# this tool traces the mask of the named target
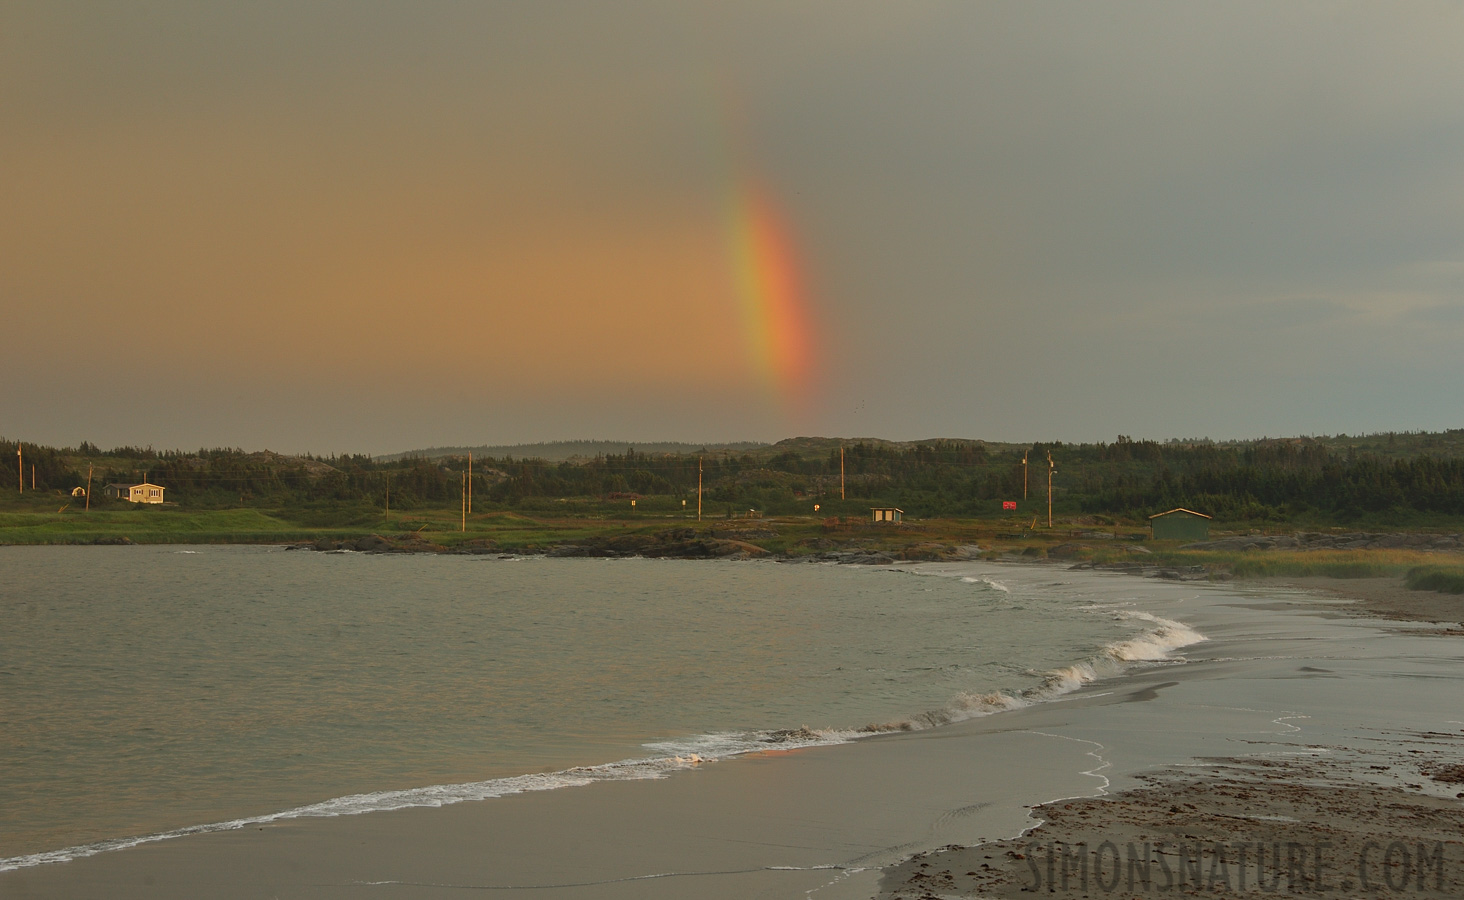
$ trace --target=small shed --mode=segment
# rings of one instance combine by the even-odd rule
[[[903,511],[898,508],[872,508],[873,518],[873,522],[878,523],[887,523],[900,524],[902,520]]]
[[[136,484],[108,483],[104,489],[105,496],[137,503],[151,503],[160,504],[164,502],[164,487],[146,482]]]
[[[1183,508],[1177,508],[1150,516],[1151,540],[1162,540],[1203,541],[1209,539],[1209,527],[1211,516]]]

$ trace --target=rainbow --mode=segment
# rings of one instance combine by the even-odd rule
[[[795,244],[771,193],[754,181],[745,178],[729,195],[728,227],[734,279],[753,368],[769,390],[783,401],[788,412],[804,408],[811,401],[820,362],[811,308],[800,277]]]

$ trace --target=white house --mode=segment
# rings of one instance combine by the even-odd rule
[[[106,496],[138,503],[155,503],[160,504],[164,502],[164,487],[146,482],[138,484],[127,484],[111,483],[106,485],[104,489]]]

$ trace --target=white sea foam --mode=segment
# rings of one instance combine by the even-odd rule
[[[967,576],[960,578],[962,582],[970,584],[984,584],[993,589],[1005,593],[1011,593],[1007,585],[988,576]]]
[[[922,730],[1045,702],[1077,690],[1099,679],[1119,674],[1131,665],[1172,659],[1169,654],[1182,647],[1207,640],[1203,634],[1183,623],[1143,612],[1123,610],[1115,613],[1120,619],[1142,621],[1152,626],[1139,634],[1106,645],[1092,658],[1046,672],[1037,686],[1018,692],[999,691],[979,694],[961,694],[945,707],[888,723],[869,725],[860,730],[869,733]]]
[[[434,785],[412,789],[354,794],[274,813],[188,827],[145,835],[111,839],[62,849],[0,859],[0,872],[70,861],[165,840],[199,834],[236,830],[290,819],[345,816],[420,807],[441,807],[464,802],[486,800],[516,794],[581,786],[597,782],[657,779],[706,763],[748,753],[842,743],[859,736],[855,733],[802,728],[788,731],[709,734],[678,741],[645,745],[666,755],[570,769],[549,773],[522,775],[469,783]]]
[[[1184,623],[1139,611],[1122,611],[1117,614],[1122,618],[1146,622],[1152,625],[1151,629],[1129,639],[1109,645],[1105,651],[1119,662],[1152,661],[1167,658],[1169,653],[1182,647],[1205,641],[1205,636]]]

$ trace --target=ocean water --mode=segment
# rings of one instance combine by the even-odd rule
[[[268,547],[0,547],[0,870],[54,862],[167,836],[302,815],[335,815],[486,799],[518,791],[566,788],[602,779],[650,778],[760,749],[852,740],[875,730],[926,727],[1056,698],[1092,679],[1135,665],[1172,665],[1174,650],[1204,638],[1189,627],[1136,609],[1125,579],[1066,581],[1058,568],[971,563],[882,568],[777,563],[321,554]]]

